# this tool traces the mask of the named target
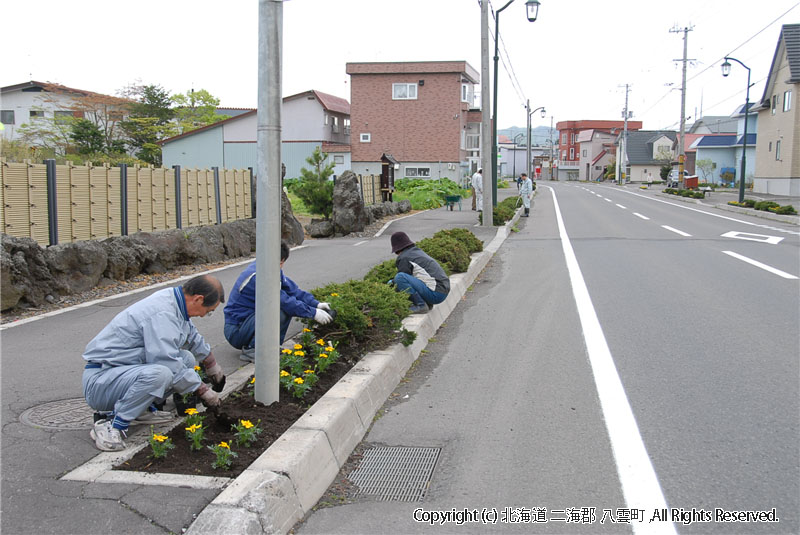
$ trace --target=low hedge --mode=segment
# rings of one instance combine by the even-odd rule
[[[493,226],[499,226],[504,225],[508,220],[512,219],[516,210],[519,197],[508,197],[496,205],[493,210]],[[482,223],[483,213],[481,212],[478,214],[479,222]]]
[[[782,215],[795,215],[797,212],[793,205],[786,205],[782,206],[775,202],[771,201],[756,201],[753,199],[744,199],[741,203],[737,201],[729,201],[727,204],[740,207],[751,208],[761,211],[767,211]]]

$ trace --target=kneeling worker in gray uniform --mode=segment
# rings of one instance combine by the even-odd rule
[[[159,410],[155,406],[173,392],[181,394],[195,392],[206,406],[219,406],[220,400],[216,390],[221,390],[225,377],[221,366],[217,364],[209,346],[192,323],[190,318],[209,315],[224,299],[224,290],[219,280],[210,275],[201,275],[190,280],[182,286],[160,290],[132,305],[117,315],[87,346],[83,356],[86,362],[82,380],[84,394],[88,405],[95,410],[105,414],[105,418],[95,422],[90,434],[99,450],[118,451],[126,447],[123,438],[131,422],[148,424],[163,423],[174,419],[171,413]],[[195,358],[199,360],[214,388],[202,382],[194,368],[197,364]]]

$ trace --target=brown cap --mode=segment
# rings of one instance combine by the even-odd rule
[[[412,242],[405,232],[400,231],[392,234],[391,237],[392,253],[396,253],[402,251],[402,250],[414,245],[414,242]]]

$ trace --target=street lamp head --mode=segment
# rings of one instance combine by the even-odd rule
[[[545,118],[546,116],[546,110],[543,108],[542,107],[541,114],[541,118]]]
[[[526,5],[527,18],[529,22],[533,22],[537,19],[539,6],[540,4],[539,0],[527,0],[525,5]]]
[[[724,63],[723,62],[721,66],[723,76],[726,77],[730,74],[731,68],[731,64],[726,57]]]

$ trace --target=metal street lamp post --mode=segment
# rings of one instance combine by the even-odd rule
[[[514,147],[513,158],[513,173],[515,180],[516,178],[516,149],[518,144],[517,139],[525,134],[521,133],[520,133],[515,136],[514,135],[513,143]]]
[[[492,198],[493,206],[497,206],[497,182],[498,178],[497,169],[497,155],[498,151],[497,142],[497,103],[499,48],[499,19],[500,13],[510,5],[515,0],[509,0],[504,6],[495,12],[495,34],[494,73],[493,86],[494,84],[493,99],[492,132]],[[527,0],[525,4],[526,8],[527,18],[529,22],[534,22],[538,16],[539,0]]]
[[[739,187],[739,195],[738,202],[742,203],[744,200],[745,182],[746,160],[747,136],[747,125],[749,109],[749,90],[751,86],[750,80],[751,72],[750,68],[736,58],[726,56],[722,65],[722,73],[725,78],[730,74],[731,69],[731,65],[729,61],[734,61],[738,63],[747,70],[747,77],[746,100],[744,110],[744,123],[743,144],[741,164],[741,173]]]
[[[546,111],[544,107],[539,107],[533,110],[530,110],[529,100],[526,105],[527,111],[527,149],[526,153],[527,163],[527,173],[528,177],[531,177],[531,115],[537,111],[541,110],[541,116],[543,119],[546,115]]]

